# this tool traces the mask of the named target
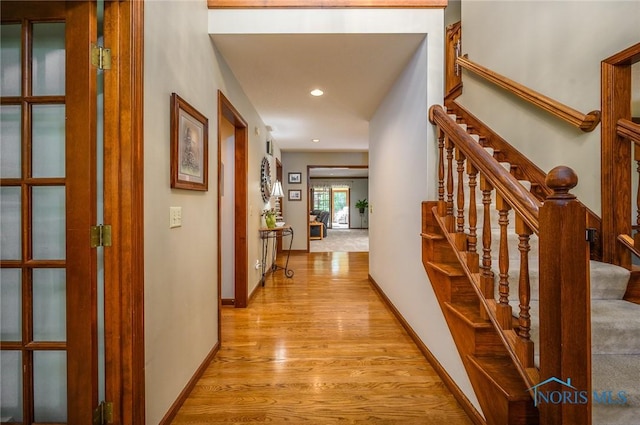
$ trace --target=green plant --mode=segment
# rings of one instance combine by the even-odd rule
[[[358,200],[355,205],[355,207],[361,210],[363,210],[367,208],[368,206],[368,202],[366,198],[362,200]]]

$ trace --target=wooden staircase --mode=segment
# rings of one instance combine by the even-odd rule
[[[453,241],[447,240],[444,224],[438,217],[438,202],[424,202],[422,207],[423,227],[422,232],[423,264],[427,272],[448,325],[488,424],[539,424],[538,412],[523,380],[504,344],[499,333],[492,324],[480,300],[481,295],[479,289],[468,279],[456,251],[452,248]]]

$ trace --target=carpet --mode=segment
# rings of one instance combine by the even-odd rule
[[[310,252],[369,252],[369,242],[368,229],[328,229],[327,236],[321,240],[310,240]]]

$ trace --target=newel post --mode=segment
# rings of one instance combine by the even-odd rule
[[[540,323],[540,383],[536,400],[540,413],[540,424],[591,424],[591,340],[590,315],[589,247],[586,238],[586,209],[569,191],[577,185],[578,179],[574,171],[568,167],[560,166],[550,171],[546,178],[546,185],[554,191],[545,201],[539,213]],[[552,392],[568,392],[571,396],[558,403]],[[542,399],[541,395],[551,395],[549,402]]]

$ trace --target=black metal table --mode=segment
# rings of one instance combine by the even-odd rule
[[[272,273],[280,269],[284,271],[286,277],[289,278],[293,277],[294,271],[288,268],[288,264],[293,240],[294,234],[293,228],[287,224],[281,227],[269,228],[264,227],[259,229],[260,237],[262,241],[262,256],[261,267],[262,275],[261,282],[263,287],[265,284],[265,276],[270,268]],[[286,236],[291,236],[287,253],[286,262],[284,267],[276,264],[277,246],[277,239],[285,237]],[[267,268],[266,262],[270,245],[272,245],[271,267]],[[273,241],[272,244],[268,241]]]

